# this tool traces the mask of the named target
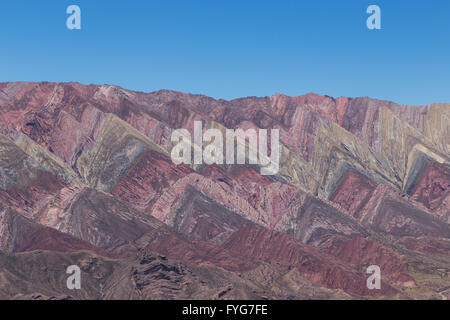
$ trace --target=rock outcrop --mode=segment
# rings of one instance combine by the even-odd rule
[[[367,98],[334,98],[312,94],[294,97],[277,94],[271,97],[250,97],[228,101],[165,90],[149,93],[135,92],[114,86],[83,85],[76,83],[23,83],[0,83],[0,279],[0,298],[23,299],[355,299],[368,298],[411,299],[443,298],[450,282],[450,105],[408,106]],[[202,121],[203,129],[279,129],[281,146],[280,171],[272,176],[261,175],[257,165],[176,165],[170,158],[172,131],[183,128],[193,133],[195,121]],[[65,287],[65,268],[73,263],[80,266],[86,279],[82,291],[72,292]],[[368,290],[366,269],[371,265],[379,265],[382,275],[382,289]]]

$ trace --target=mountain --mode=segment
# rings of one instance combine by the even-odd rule
[[[109,85],[84,85],[76,83],[46,83],[13,82],[0,84],[0,278],[0,299],[15,299],[449,299],[450,292],[450,104],[434,104],[427,106],[408,106],[367,98],[335,98],[313,94],[291,97],[278,94],[271,97],[248,97],[229,101],[165,90],[149,93],[136,92]],[[279,171],[272,175],[262,175],[259,164],[177,164],[171,159],[172,135],[177,129],[184,129],[193,136],[197,121],[201,121],[204,130],[249,129],[279,129],[280,147]],[[66,267],[77,264],[82,270],[82,290],[69,290],[66,286]],[[367,268],[372,265],[380,266],[381,289],[367,288]],[[250,153],[251,147],[247,140],[238,141]],[[191,141],[189,147],[195,150],[202,147]]]

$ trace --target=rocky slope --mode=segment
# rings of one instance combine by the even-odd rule
[[[76,83],[19,83],[0,83],[0,298],[17,299],[211,299],[366,299],[449,298],[450,278],[450,105],[408,106],[366,98],[334,98],[312,94],[295,97],[277,95],[262,98],[250,97],[228,101],[164,90],[151,93],[134,92],[114,86],[83,85]],[[172,132],[183,127],[193,134],[194,122],[200,120],[204,128],[279,129],[281,145],[280,171],[272,176],[263,176],[256,165],[176,165],[170,158]],[[82,290],[68,290],[65,285],[65,267],[74,264],[82,268]],[[382,275],[381,290],[368,290],[366,267],[378,264]]]

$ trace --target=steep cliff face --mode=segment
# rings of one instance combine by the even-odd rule
[[[278,94],[262,98],[250,97],[228,101],[164,90],[151,93],[134,92],[113,86],[82,85],[75,83],[2,83],[0,93],[0,241],[2,272],[11,276],[10,263],[33,263],[22,268],[23,273],[13,291],[9,285],[0,286],[0,298],[64,298],[72,294],[57,282],[64,274],[50,274],[38,265],[52,266],[52,270],[64,270],[66,262],[83,264],[89,276],[88,288],[73,298],[299,298],[443,298],[449,286],[450,258],[450,105],[408,106],[367,98],[334,98],[312,94],[290,97]],[[256,165],[176,165],[170,158],[172,131],[183,128],[193,134],[195,121],[202,121],[203,129],[279,129],[281,146],[280,171],[273,176],[263,176]],[[368,290],[366,268],[370,265],[380,265],[383,282],[381,290]],[[188,282],[193,290],[185,290]]]

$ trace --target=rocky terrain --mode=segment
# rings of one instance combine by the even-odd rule
[[[310,94],[294,97],[277,94],[271,97],[250,97],[228,101],[165,90],[149,93],[129,91],[116,86],[83,85],[76,83],[0,83],[0,299],[450,299],[450,104],[435,104],[427,106],[408,106],[367,98],[335,98]],[[281,145],[280,171],[272,176],[261,175],[257,165],[177,165],[170,159],[172,131],[183,128],[193,133],[194,121],[202,121],[204,129],[279,129]],[[82,289],[68,290],[66,268],[77,264],[82,270]],[[380,266],[382,280],[381,289],[367,289],[367,267],[371,265]]]

